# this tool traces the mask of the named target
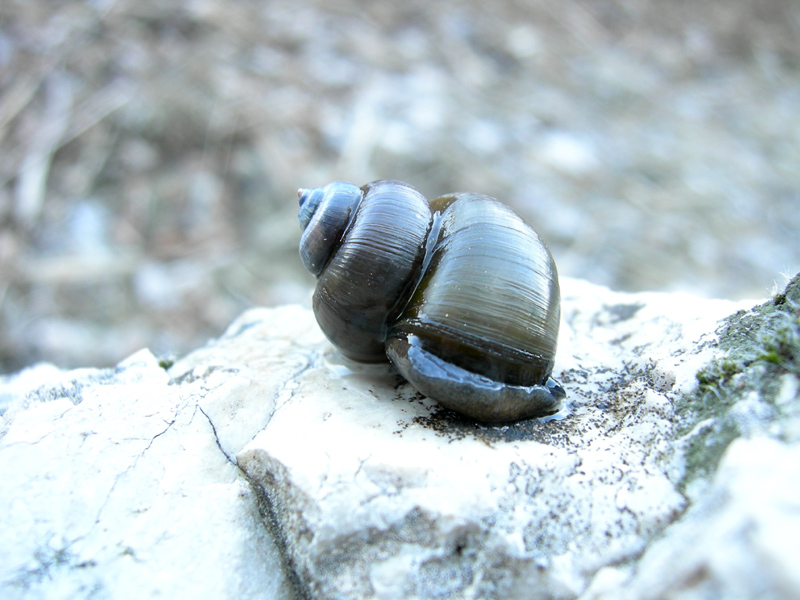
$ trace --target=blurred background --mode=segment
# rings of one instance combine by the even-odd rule
[[[489,2],[315,0],[272,1],[4,0],[0,6],[0,372],[12,372],[41,359],[66,367],[111,365],[145,345],[159,355],[184,354],[219,333],[249,306],[309,301],[313,282],[297,257],[296,190],[340,179],[361,183],[380,178],[405,179],[429,197],[458,190],[486,193],[513,205],[548,241],[562,276],[578,277],[619,290],[680,290],[707,297],[764,297],[800,269],[800,8],[796,0],[661,1],[653,0],[496,0]]]

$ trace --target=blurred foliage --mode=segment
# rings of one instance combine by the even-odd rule
[[[562,273],[622,289],[687,289],[703,296],[765,296],[775,281],[800,269],[800,43],[800,4],[792,0],[660,3],[653,0],[584,0],[576,2],[363,2],[356,0],[277,2],[115,0],[76,1],[8,0],[0,6],[0,369],[11,371],[41,359],[65,366],[112,364],[143,345],[161,354],[186,352],[216,335],[247,306],[307,301],[312,283],[296,256],[295,189],[341,179],[362,183],[379,177],[407,180],[429,197],[459,189],[487,193],[514,205],[548,240]]]

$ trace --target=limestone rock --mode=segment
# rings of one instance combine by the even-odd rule
[[[797,466],[800,462],[800,447],[796,444],[788,446],[761,436],[750,439],[739,439],[733,442],[724,456],[712,485],[662,537],[651,544],[636,564],[620,568],[612,567],[601,570],[582,598],[623,600],[669,598],[715,598],[736,599],[800,597],[800,551],[797,544],[800,534],[800,484],[797,477]]]
[[[557,371],[569,394],[568,407],[554,418],[500,427],[474,425],[422,398],[385,368],[347,364],[323,342],[308,354],[308,367],[296,376],[266,427],[236,455],[238,464],[269,491],[294,567],[314,598],[571,598],[581,593],[601,567],[637,559],[651,540],[686,510],[687,502],[679,487],[683,471],[675,446],[673,398],[694,386],[696,371],[713,357],[716,322],[736,309],[731,303],[660,294],[619,295],[578,281],[563,281],[564,313]]]
[[[531,598],[798,597],[800,568],[797,465],[800,415],[792,333],[800,330],[793,291],[761,312],[720,320],[750,305],[670,294],[621,294],[576,280],[562,279],[563,317],[556,375],[568,392],[567,406],[555,417],[503,426],[474,425],[419,395],[387,366],[362,366],[343,360],[321,334],[310,312],[298,307],[248,310],[221,337],[164,370],[146,350],[109,371],[59,371],[44,365],[0,381],[0,528],[0,594],[11,597],[59,597],[176,595],[215,598]],[[725,345],[768,321],[784,327],[774,344],[760,334],[750,355]]]
[[[288,599],[293,597],[280,566],[280,557],[260,515],[258,497],[240,471],[219,451],[211,422],[201,409],[196,393],[171,384],[167,374],[149,351],[140,351],[113,369],[62,372],[48,365],[35,367],[0,383],[0,394],[7,402],[0,429],[0,598],[135,598],[162,597]]]

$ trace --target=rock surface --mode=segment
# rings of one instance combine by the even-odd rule
[[[169,376],[148,351],[140,351],[112,370],[86,370],[62,372],[47,366],[36,367],[2,383],[0,397],[11,401],[0,430],[0,594],[4,598],[145,598],[152,597],[233,598],[291,598],[275,546],[260,517],[257,495],[233,463],[218,449],[212,423],[204,413],[197,392],[170,385]]]
[[[665,294],[620,294],[577,280],[562,280],[563,318],[556,374],[568,392],[568,406],[553,418],[495,427],[475,425],[421,397],[386,366],[359,366],[343,360],[322,336],[310,312],[296,307],[248,310],[221,337],[164,370],[146,350],[112,369],[63,372],[42,365],[0,381],[0,528],[0,593],[10,597],[60,597],[176,595],[216,598],[531,598],[800,597],[800,549],[800,486],[795,475],[800,452],[800,383],[792,352],[799,319],[794,291],[769,305],[781,319],[754,313],[753,318],[783,323],[778,350],[739,356],[717,338],[755,329],[745,316],[720,327],[720,319],[751,305]],[[772,348],[762,334],[756,346]]]

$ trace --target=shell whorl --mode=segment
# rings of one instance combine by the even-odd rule
[[[337,239],[326,239],[324,245],[336,250],[317,270],[317,263],[307,269],[318,276],[313,302],[316,318],[326,336],[349,358],[364,362],[386,361],[384,344],[390,322],[403,307],[419,277],[425,250],[425,240],[432,220],[427,200],[411,186],[395,181],[379,181],[357,189],[363,193],[355,212],[343,228],[329,227]],[[301,256],[303,252],[303,239],[317,240],[321,234],[308,230],[320,224],[326,227],[330,220],[325,213],[332,208],[341,213],[337,202],[327,203],[323,200],[309,224],[301,242]],[[330,221],[341,219],[337,214]]]
[[[560,295],[556,267],[551,255],[537,233],[508,207],[490,197],[474,194],[456,194],[431,201],[432,208],[442,210],[441,226],[432,254],[431,263],[399,319],[390,332],[390,337],[418,336],[422,343],[435,347],[438,356],[464,368],[477,371],[495,380],[514,385],[528,385],[543,382],[550,375],[556,350],[560,318]]]
[[[352,219],[363,196],[362,188],[346,182],[333,182],[322,188],[299,189],[298,194],[300,209],[297,217],[304,231],[299,246],[301,258],[306,268],[314,275],[318,275],[330,258]]]

